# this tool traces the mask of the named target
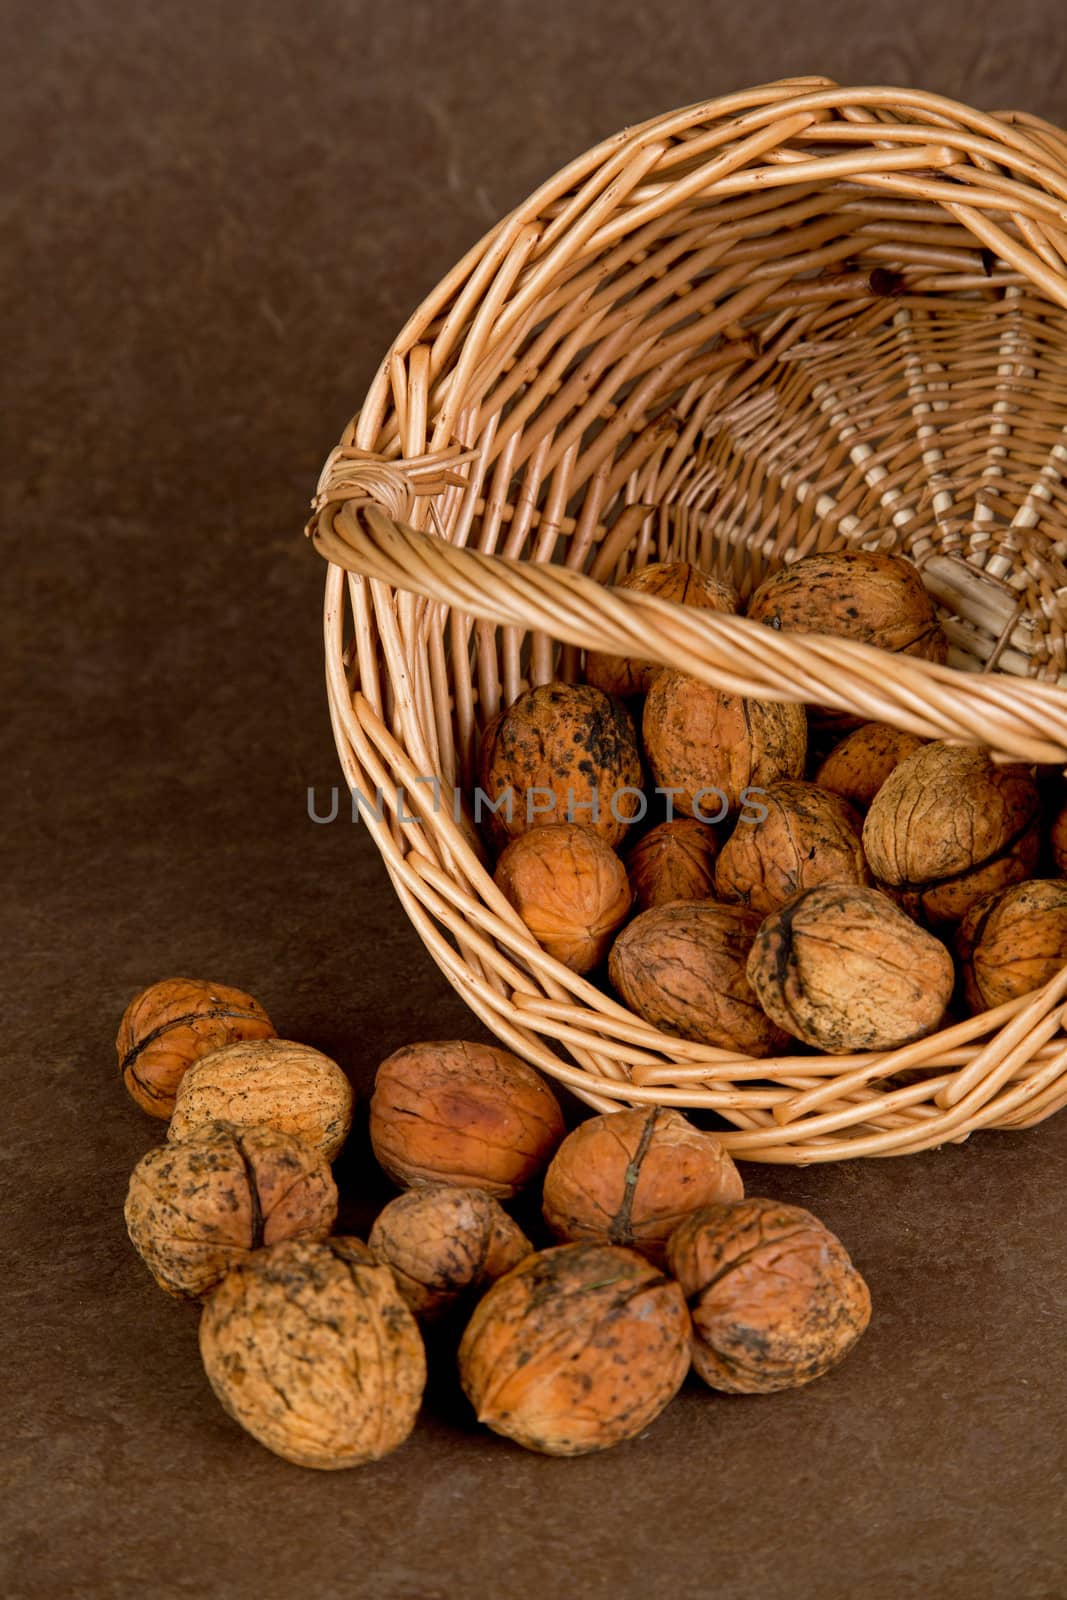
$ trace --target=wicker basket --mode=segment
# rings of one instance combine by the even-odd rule
[[[804,78],[688,108],[619,134],[564,169],[474,247],[403,328],[322,475],[309,531],[328,562],[324,636],[332,723],[347,782],[385,804],[373,830],[400,900],[441,969],[495,1036],[598,1108],[653,1102],[716,1112],[734,1155],[764,1162],[807,1163],[917,1151],[986,1128],[1025,1128],[1067,1103],[1066,970],[1038,993],[889,1054],[752,1059],[667,1037],[541,952],[496,888],[454,793],[470,786],[480,726],[530,684],[579,675],[583,648],[639,654],[742,693],[824,704],[930,736],[982,743],[1002,757],[1064,765],[1067,746],[1067,136],[1025,114],[985,115],[929,94]],[[953,653],[946,668],[833,638],[776,633],[744,618],[688,609],[610,585],[648,559],[687,558],[749,590],[774,566],[813,551],[851,545],[908,552],[943,609]]]

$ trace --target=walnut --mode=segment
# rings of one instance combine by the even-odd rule
[[[788,781],[770,785],[751,803],[763,812],[761,819],[749,823],[743,816],[724,845],[716,865],[715,888],[720,901],[743,904],[763,914],[777,908],[796,893],[824,882],[869,883],[870,877],[861,842],[862,818],[840,797],[811,783]]]
[[[497,884],[546,953],[578,973],[586,973],[603,959],[614,935],[630,913],[632,893],[624,866],[607,844],[589,828],[563,823],[534,829],[513,840],[500,857],[494,877]]]
[[[272,1038],[276,1031],[259,1002],[239,989],[199,980],[176,978],[154,983],[133,998],[123,1016],[116,1041],[119,1064],[127,1090],[144,1110],[165,1121],[172,1113],[177,1089],[187,1068],[201,1056],[238,1040]]]
[[[774,1054],[788,1043],[787,1037],[762,1010],[745,974],[748,954],[761,920],[758,914],[741,907],[705,902],[675,902],[640,914],[617,938],[609,959],[609,978],[624,1001],[648,1023],[675,1037],[718,1046],[754,1057]]]
[[[663,1267],[667,1239],[681,1218],[702,1205],[741,1198],[744,1188],[736,1167],[719,1139],[698,1129],[677,1110],[651,1107],[597,1115],[580,1124],[561,1144],[548,1168],[544,1182],[543,1211],[546,1224],[557,1239],[573,1242],[594,1240],[631,1247]]]
[[[680,1288],[636,1252],[617,1246],[590,1243],[561,1245],[530,1256],[488,1290],[476,1308],[459,1347],[460,1382],[480,1421],[530,1450],[568,1457],[604,1449],[636,1436],[664,1409],[681,1385],[689,1364],[689,1318]]]
[[[182,1141],[207,1123],[219,1121],[238,1126],[268,1126],[300,1138],[317,1147],[329,1162],[335,1160],[351,1127],[353,1098],[349,1080],[333,1060],[311,1047],[276,1038],[236,1043],[203,1057],[188,1070],[179,1088],[167,1138]]]
[[[863,829],[863,846],[873,874],[909,912],[934,924],[958,922],[972,905],[984,895],[1030,876],[1039,855],[1039,795],[1032,771],[1021,765],[996,766],[984,750],[936,742],[927,744],[899,764],[882,785],[870,807]]]
[[[983,898],[969,909],[957,932],[957,946],[967,1003],[976,1014],[1014,1000],[1049,982],[1067,963],[1067,883],[1060,880],[1029,880]]]
[[[1052,821],[1049,838],[1054,867],[1061,874],[1067,877],[1067,805],[1056,813]]]
[[[848,1354],[868,1325],[871,1307],[868,1287],[838,1239],[807,1210],[768,1199],[752,1198],[729,1204],[717,1204],[691,1214],[677,1227],[667,1246],[668,1265],[684,1291],[693,1317],[692,1358],[695,1371],[714,1389],[737,1393],[766,1393],[803,1385],[825,1374]]]
[[[320,1244],[296,1239],[253,1253],[228,1274],[202,1311],[199,1348],[211,1387],[227,1413],[265,1447],[294,1464],[326,1470],[346,1468],[380,1459],[403,1443],[412,1430],[426,1382],[425,1352],[417,1325],[401,1298],[389,1268],[374,1263],[360,1241],[336,1236]]]
[[[392,1269],[402,1298],[416,1316],[429,1321],[452,1309],[466,1295],[478,1292],[517,1265],[534,1248],[519,1227],[493,1198],[480,1189],[434,1185],[408,1190],[386,1205],[374,1222],[367,1243],[377,1259]]]
[[[838,794],[861,811],[865,811],[886,779],[898,764],[919,749],[926,741],[915,735],[878,722],[868,722],[855,729],[831,749],[815,773],[815,783]]]
[[[677,900],[698,900],[712,897],[714,890],[714,864],[719,842],[711,825],[686,817],[664,822],[653,828],[636,843],[625,858],[631,886],[641,911]]]
[[[881,892],[862,885],[827,884],[802,892],[766,918],[756,935],[747,967],[747,976],[767,1015],[811,1046],[830,1054],[892,1049],[922,1037],[938,1028],[951,997],[955,977],[952,959],[942,942],[920,927]]]
[[[664,669],[656,671],[644,705],[643,734],[646,752],[658,788],[671,792],[674,809],[707,822],[716,822],[745,805],[745,790],[804,775],[807,740],[807,717],[802,705],[745,698],[716,689],[685,675]]]
[[[629,573],[617,587],[648,593],[662,599],[697,608],[733,613],[739,609],[739,598],[734,588],[685,561],[654,562]],[[635,658],[590,652],[586,657],[586,680],[603,692],[625,698],[647,693],[654,667],[652,663]]]
[[[376,1158],[389,1176],[402,1187],[440,1182],[481,1189],[499,1199],[511,1197],[543,1169],[566,1132],[559,1104],[542,1077],[514,1055],[498,1048],[458,1041],[413,1044],[399,1049],[379,1066],[370,1107],[370,1134]]]
[[[323,1238],[331,1231],[337,1212],[337,1192],[328,1165],[319,1152],[303,1141],[269,1128],[240,1128],[220,1123],[204,1126],[186,1141],[153,1149],[144,1156],[131,1175],[124,1213],[130,1238],[159,1285],[177,1298],[194,1299],[205,1297],[235,1264],[263,1245],[294,1237]]]
[[[632,818],[643,812],[642,770],[633,723],[621,702],[591,686],[555,682],[528,690],[485,730],[479,761],[480,793],[475,800],[475,820],[489,826],[490,836],[499,847],[531,828],[574,821],[594,829],[610,846],[620,843]]]

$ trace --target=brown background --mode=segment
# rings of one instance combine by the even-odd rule
[[[299,533],[318,467],[406,315],[480,232],[565,160],[628,122],[749,83],[801,72],[928,86],[991,109],[1016,104],[1067,122],[1062,1],[741,4],[408,1],[392,11],[350,1],[6,3],[5,279],[11,353],[4,377],[13,418],[3,476],[7,600],[5,1075],[2,1122],[3,1282],[2,1590],[7,1596],[177,1596],[578,1597],[1017,1596],[1064,1596],[1063,1195],[1067,1116],[1021,1136],[991,1135],[920,1158],[796,1172],[747,1168],[749,1187],[812,1205],[843,1236],[873,1286],[877,1319],[852,1359],[832,1377],[792,1396],[733,1401],[691,1387],[641,1442],[572,1463],[541,1459],[479,1432],[440,1379],[413,1440],[377,1468],[325,1476],[286,1466],[239,1433],[211,1398],[196,1355],[196,1314],[159,1294],[125,1242],[121,1208],[128,1169],[161,1132],[124,1097],[114,1073],[113,1030],[133,991],[170,972],[201,974],[252,988],[285,1032],[334,1052],[364,1089],[379,1058],[409,1038],[471,1033],[472,1023],[412,935],[363,830],[308,822],[305,790],[338,779],[324,704],[318,614],[323,572]],[[343,1165],[351,1225],[364,1227],[382,1190],[364,1178],[359,1143]]]

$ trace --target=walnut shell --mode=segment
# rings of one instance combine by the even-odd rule
[[[951,956],[941,942],[918,925],[881,892],[862,885],[825,884],[803,892],[766,918],[755,937],[746,972],[767,1015],[809,1044],[829,1054],[892,1049],[929,1034],[940,1024],[954,988],[955,974]]]
[[[1053,862],[1057,871],[1067,877],[1067,806],[1063,806],[1055,816],[1051,825],[1049,838]]]
[[[412,1430],[425,1386],[426,1362],[421,1336],[388,1268],[374,1263],[360,1241],[337,1237],[321,1243],[294,1240],[255,1252],[228,1274],[205,1307],[200,1324],[200,1352],[211,1387],[227,1413],[265,1447],[294,1464],[326,1470],[346,1468],[380,1459],[403,1443]]]
[[[637,1435],[665,1408],[684,1380],[689,1363],[689,1318],[680,1288],[637,1253],[617,1246],[590,1243],[561,1245],[529,1256],[488,1291],[476,1308],[459,1347],[460,1382],[480,1421],[528,1449],[567,1457],[605,1449]]]
[[[739,609],[739,598],[733,586],[717,579],[687,561],[654,562],[629,573],[617,586],[654,595],[662,599],[697,608],[733,613]],[[636,658],[589,652],[586,657],[585,674],[587,682],[609,694],[624,698],[646,693],[655,668],[652,663]]]
[[[618,937],[609,957],[609,978],[624,1001],[648,1023],[676,1037],[714,1045],[752,1056],[766,1056],[781,1050],[789,1040],[761,1008],[746,976],[747,957],[760,922],[759,914],[740,907],[707,902],[675,902],[640,914]]]
[[[301,1140],[269,1128],[240,1128],[220,1123],[205,1126],[184,1142],[149,1150],[131,1174],[125,1206],[125,1218],[130,1239],[160,1286],[177,1298],[198,1299],[207,1295],[234,1265],[262,1246],[294,1237],[318,1239],[328,1235],[337,1215],[337,1191],[328,1165],[319,1152]]]
[[[865,811],[882,785],[898,764],[924,745],[926,741],[915,735],[878,722],[868,722],[855,729],[831,749],[815,772],[815,783],[838,794],[861,811]]]
[[[935,924],[956,922],[984,895],[1028,877],[1039,855],[1039,793],[1031,770],[1021,765],[996,766],[985,750],[936,742],[925,745],[897,766],[875,796],[864,823],[863,846],[873,874],[881,884],[893,890],[907,910]]]
[[[672,792],[673,808],[707,822],[719,821],[745,804],[745,790],[804,775],[807,741],[806,712],[801,705],[746,698],[717,690],[683,674],[663,669],[655,673],[644,705],[643,734],[648,759],[658,789]]]
[[[116,1043],[119,1064],[127,1090],[144,1111],[164,1120],[171,1116],[179,1084],[188,1067],[201,1056],[238,1040],[274,1037],[276,1030],[261,1005],[252,996],[232,987],[199,980],[176,978],[159,981],[140,992],[128,1005],[120,1024]]]
[[[844,1359],[867,1327],[871,1311],[869,1289],[838,1239],[807,1210],[768,1199],[750,1198],[731,1204],[717,1204],[691,1214],[676,1229],[667,1246],[668,1265],[684,1291],[693,1317],[692,1360],[695,1371],[714,1389],[737,1393],[767,1393],[800,1386],[821,1376]]]
[[[545,1175],[542,1214],[554,1237],[569,1242],[592,1240],[632,1247],[662,1268],[667,1240],[681,1218],[693,1210],[717,1201],[740,1199],[744,1188],[736,1166],[719,1140],[697,1128],[677,1110],[656,1107],[624,1110],[595,1116],[581,1123],[560,1145]]]
[[[499,847],[531,828],[573,821],[592,828],[611,846],[621,842],[631,821],[644,811],[641,764],[633,722],[622,703],[591,686],[554,682],[528,690],[485,730],[479,762],[481,785],[474,804],[474,820],[486,826]]]
[[[716,863],[715,890],[720,901],[745,905],[766,915],[800,891],[827,882],[869,883],[870,877],[861,842],[862,821],[858,813],[842,798],[811,783],[788,781],[770,785],[751,802],[763,811],[762,819],[748,822],[743,815],[728,838]]]
[[[1029,880],[983,898],[968,911],[956,934],[965,996],[973,1013],[981,1013],[1022,996],[1047,983],[1067,965],[1067,883],[1059,880]]]
[[[615,933],[629,915],[633,895],[625,868],[604,840],[587,827],[564,823],[533,829],[513,840],[501,856],[493,879],[545,951],[575,972],[584,973],[596,966],[606,954]]]
[[[460,1041],[412,1044],[398,1050],[379,1065],[370,1106],[370,1133],[375,1156],[387,1174],[401,1187],[443,1183],[478,1188],[500,1199],[513,1196],[545,1167],[566,1132],[559,1104],[543,1078],[519,1058],[501,1049]]]
[[[631,887],[641,910],[678,900],[699,900],[712,897],[714,890],[714,864],[719,845],[713,827],[694,818],[683,817],[660,823],[637,841],[625,858]]]
[[[238,1126],[268,1126],[300,1138],[318,1148],[329,1162],[335,1160],[351,1127],[353,1100],[351,1085],[339,1066],[329,1057],[308,1046],[276,1038],[236,1043],[203,1057],[188,1070],[179,1088],[167,1138],[181,1141],[209,1122],[222,1121]]]
[[[384,1207],[371,1228],[367,1243],[377,1259],[392,1269],[401,1297],[417,1317],[430,1321],[451,1309],[466,1293],[477,1292],[513,1268],[534,1249],[528,1238],[496,1201],[482,1190],[435,1184],[405,1191]]]

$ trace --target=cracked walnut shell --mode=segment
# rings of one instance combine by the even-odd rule
[[[742,904],[766,915],[797,893],[825,882],[868,883],[870,876],[861,843],[862,820],[852,807],[837,795],[808,782],[789,781],[770,785],[757,797],[764,816],[750,823],[742,817],[725,843],[716,864],[715,885],[717,897],[725,902]]]
[[[524,1233],[493,1198],[482,1190],[448,1185],[436,1185],[407,1190],[385,1206],[371,1228],[367,1243],[376,1258],[392,1270],[401,1296],[416,1316],[429,1321],[451,1309],[464,1295],[479,1291],[513,1268],[534,1249]]]
[[[529,1256],[489,1290],[476,1307],[459,1346],[461,1384],[480,1421],[526,1448],[551,1455],[572,1456],[605,1449],[639,1434],[666,1406],[681,1385],[689,1365],[689,1319],[681,1289],[636,1252],[616,1246],[588,1243],[561,1245]]]
[[[741,1198],[744,1189],[737,1168],[718,1138],[697,1128],[677,1110],[654,1107],[600,1114],[580,1123],[561,1144],[546,1172],[543,1195],[543,1217],[555,1238],[566,1241],[594,1240],[631,1247],[663,1267],[667,1239],[680,1220],[691,1211],[714,1202]]]
[[[846,1356],[867,1327],[870,1317],[870,1291],[839,1240],[807,1210],[768,1199],[753,1198],[696,1211],[679,1224],[666,1247],[669,1266],[685,1293],[692,1317],[692,1358],[694,1369],[712,1388],[735,1393],[767,1393],[803,1385],[823,1375]]]
[[[275,1029],[259,1002],[244,992],[231,987],[198,980],[174,978],[155,983],[134,996],[123,1015],[116,1042],[119,1064],[127,1090],[138,1104],[151,1115],[167,1120],[173,1111],[176,1093],[184,1073],[199,1057],[238,1040],[274,1037]]]
[[[131,1175],[124,1211],[130,1239],[162,1289],[181,1299],[198,1299],[207,1295],[234,1265],[262,1246],[293,1237],[321,1238],[327,1236],[336,1218],[337,1193],[330,1170],[320,1153],[298,1138],[267,1128],[240,1128],[215,1123],[197,1131],[189,1140],[153,1149],[142,1158]]]
[[[628,852],[625,859],[630,882],[640,911],[678,900],[699,900],[713,897],[715,859],[719,846],[713,827],[694,818],[678,818],[661,823],[644,835]]]
[[[624,589],[651,594],[661,599],[696,608],[736,614],[739,607],[739,598],[733,586],[717,579],[687,561],[653,562],[630,573],[616,585]],[[586,659],[585,674],[587,682],[607,693],[623,699],[646,693],[655,669],[653,663],[633,657],[622,657],[590,651]]]
[[[1014,1000],[1048,983],[1067,963],[1067,882],[1054,880],[1028,880],[982,899],[968,911],[957,932],[957,946],[966,1000],[975,1014]]]
[[[604,958],[615,934],[631,912],[632,892],[625,868],[609,846],[591,829],[575,824],[564,823],[532,829],[513,840],[500,857],[493,879],[546,953],[579,974],[595,967]]]
[[[314,1048],[280,1038],[235,1043],[201,1058],[187,1072],[180,1084],[167,1138],[181,1141],[208,1122],[220,1121],[239,1126],[267,1126],[303,1139],[318,1148],[329,1162],[335,1160],[351,1127],[353,1095],[348,1079],[335,1062]]]
[[[401,1298],[389,1268],[374,1263],[362,1242],[337,1236],[320,1243],[295,1239],[254,1253],[229,1273],[205,1307],[200,1323],[200,1352],[211,1387],[227,1413],[259,1442],[291,1463],[325,1470],[344,1469],[380,1459],[403,1443],[413,1429],[426,1379],[425,1353],[417,1325]]]

